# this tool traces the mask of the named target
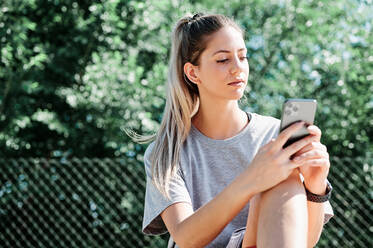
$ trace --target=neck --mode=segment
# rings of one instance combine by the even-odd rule
[[[234,136],[240,132],[248,123],[248,118],[246,113],[239,108],[237,100],[226,100],[210,102],[200,99],[200,105],[197,113],[193,116],[192,121],[193,125],[201,132],[208,137],[214,139],[226,139]]]

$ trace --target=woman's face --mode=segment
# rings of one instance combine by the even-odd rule
[[[197,83],[201,97],[207,96],[230,100],[239,100],[243,95],[244,90],[247,84],[249,72],[249,67],[246,55],[247,52],[243,38],[240,32],[233,27],[227,26],[208,37],[207,46],[200,56],[199,61],[199,65],[196,69]]]

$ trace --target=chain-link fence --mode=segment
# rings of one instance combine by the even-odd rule
[[[140,162],[126,158],[116,159],[73,159],[69,160],[23,159],[0,159],[0,247],[166,247],[167,235],[155,237],[142,235],[141,228],[145,187],[145,180],[144,168]],[[360,158],[356,159],[333,159],[329,178],[334,187],[331,203],[334,209],[335,216],[325,227],[321,238],[317,247],[372,247],[372,214],[372,158],[367,159]]]

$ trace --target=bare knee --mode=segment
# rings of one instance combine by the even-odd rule
[[[277,216],[278,217],[284,218],[287,220],[288,224],[292,224],[296,225],[300,220],[307,216],[307,202],[304,187],[300,179],[298,171],[294,169],[294,172],[285,180],[269,190],[262,193],[261,200],[261,209],[263,210],[262,214],[267,215],[269,214],[273,217]],[[269,212],[274,211],[271,213]]]
[[[257,240],[258,246],[269,247],[305,247],[306,242],[307,226],[308,219],[307,214],[307,204],[304,187],[300,179],[298,170],[294,170],[294,172],[285,180],[269,190],[262,192],[260,206],[260,212],[259,216]]]

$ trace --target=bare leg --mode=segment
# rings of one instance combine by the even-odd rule
[[[304,188],[300,180],[298,171],[295,169],[288,179],[277,185],[271,189],[253,197],[250,203],[250,209],[244,238],[242,247],[249,247],[256,244],[259,248],[266,247],[285,247],[289,248],[296,247],[306,247],[307,241],[307,229],[308,219],[306,198]]]

